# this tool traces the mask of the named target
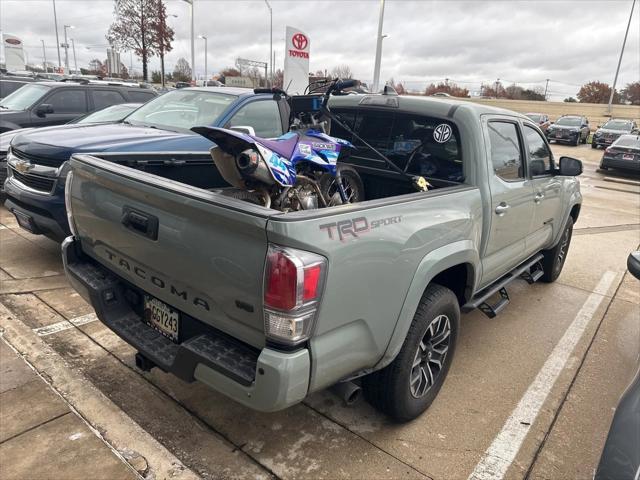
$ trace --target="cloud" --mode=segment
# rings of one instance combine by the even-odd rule
[[[612,82],[632,0],[540,1],[427,1],[386,1],[383,32],[388,35],[383,44],[382,78],[403,81],[411,88],[422,89],[428,81],[449,78],[472,90],[479,88],[481,82],[492,82],[499,78],[529,86],[544,86],[545,79],[551,78],[551,89],[558,98],[576,94],[579,85],[591,80]],[[358,78],[370,82],[373,73],[379,2],[375,0],[351,1],[270,1],[273,9],[274,44],[277,68],[283,65],[285,25],[293,25],[308,33],[312,43],[311,70],[327,69],[347,63]],[[208,70],[214,72],[233,65],[236,57],[269,61],[269,10],[263,1],[195,0],[195,33],[208,35]],[[93,58],[106,58],[106,33],[113,18],[113,0],[56,0],[59,35],[62,43],[64,23],[76,26],[68,33],[74,38],[78,65],[86,65]],[[51,0],[0,0],[0,30],[23,37],[31,62],[42,62],[41,39],[45,41],[48,60],[58,63]],[[191,62],[189,5],[182,0],[165,0],[170,17],[168,22],[176,33],[173,49],[166,57],[166,68],[170,71],[181,56]],[[640,11],[636,8],[618,83],[622,85],[640,79]],[[196,72],[204,73],[203,40],[196,38]],[[127,66],[131,60],[129,52],[122,52],[121,59]],[[159,69],[159,60],[151,60],[151,69]],[[140,71],[140,61],[133,57],[134,68]]]

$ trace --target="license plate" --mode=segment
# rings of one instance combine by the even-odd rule
[[[634,154],[623,154],[623,160],[634,160]]]
[[[30,232],[34,232],[35,228],[32,217],[17,211],[13,211],[15,217],[20,227]]]
[[[179,313],[164,303],[157,299],[149,296],[145,296],[144,303],[144,318],[146,323],[173,341],[178,343],[179,331]]]

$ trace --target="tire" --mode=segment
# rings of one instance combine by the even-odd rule
[[[364,185],[360,176],[354,168],[346,165],[338,165],[337,169],[339,170],[345,188],[350,196],[348,203],[353,203],[360,202],[365,200],[364,189]],[[337,192],[337,186],[335,182],[336,177],[330,174],[324,174],[319,181],[319,186],[325,197],[329,202],[329,206],[340,205],[342,200]]]
[[[541,280],[546,283],[552,283],[558,278],[563,268],[570,245],[572,236],[573,226],[573,220],[571,216],[569,216],[559,241],[555,246],[548,250],[542,252],[544,256],[542,261],[543,271],[544,272]]]
[[[451,290],[436,284],[431,284],[426,289],[421,299],[401,350],[390,365],[363,378],[363,388],[366,399],[376,408],[398,422],[405,422],[416,418],[426,410],[436,397],[446,377],[454,355],[459,327],[460,311],[457,298]],[[428,340],[433,333],[440,342],[434,344]]]
[[[591,148],[593,149],[597,149],[598,147],[597,143],[595,143],[592,139]]]

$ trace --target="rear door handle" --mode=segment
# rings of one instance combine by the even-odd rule
[[[510,207],[509,205],[503,202],[504,203],[500,203],[495,209],[495,213],[499,215],[500,216],[504,215],[508,210]]]
[[[539,192],[537,194],[536,192],[534,199],[535,203],[539,204],[545,196],[543,193]]]

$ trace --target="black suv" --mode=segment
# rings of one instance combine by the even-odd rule
[[[549,141],[553,141],[567,143],[577,146],[581,143],[586,144],[590,131],[589,123],[587,118],[583,116],[573,115],[563,115],[554,123],[552,123],[546,131],[546,136]]]
[[[610,119],[602,126],[598,125],[598,128],[593,136],[591,146],[595,149],[599,146],[606,147],[610,145],[619,137],[624,134],[638,134],[638,126],[635,121],[628,119]]]
[[[157,96],[154,90],[142,88],[135,84],[103,82],[75,81],[66,81],[62,82],[34,82],[26,84],[0,101],[0,133],[20,128],[59,125],[92,111],[101,109],[111,105],[123,103],[143,103]]]

